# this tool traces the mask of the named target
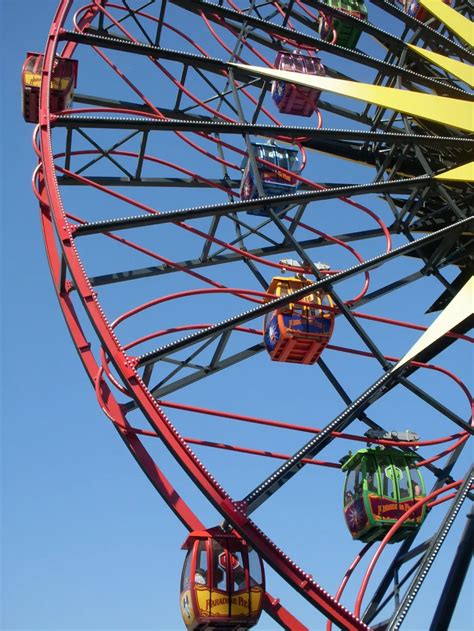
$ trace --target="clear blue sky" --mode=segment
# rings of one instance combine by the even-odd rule
[[[57,1],[20,2],[4,0],[0,9],[3,26],[2,53],[2,430],[2,594],[0,627],[6,631],[172,630],[184,628],[179,614],[178,586],[183,554],[179,549],[187,533],[152,488],[97,405],[95,397],[71,343],[54,294],[44,252],[37,205],[29,183],[36,160],[30,143],[33,126],[23,123],[20,107],[20,69],[27,50],[42,50]],[[258,524],[332,594],[360,546],[345,530],[341,510],[342,474],[332,469],[307,467],[254,515]],[[173,396],[178,401],[322,427],[344,407],[327,384],[318,368],[275,366],[262,354],[241,371],[207,380],[188,392]],[[291,436],[176,414],[170,416],[184,435],[292,453],[307,440],[307,435]],[[426,439],[455,432],[455,427],[417,399],[399,389],[373,407],[369,414],[387,429],[415,429]],[[238,499],[276,468],[278,461],[200,449],[196,451]],[[422,313],[441,292],[438,284],[428,281],[365,307],[364,311],[429,324],[433,318]],[[405,629],[423,631],[450,557],[465,522],[465,507],[407,619]],[[325,359],[354,397],[381,373],[373,360],[352,359],[328,350]],[[160,445],[152,444],[153,455],[202,521],[211,526],[221,521]],[[372,172],[312,154],[306,175],[321,181],[369,181]],[[322,628],[322,618],[270,571],[267,588],[312,630]],[[465,418],[469,412],[461,391],[444,377],[432,374],[417,376],[416,381]],[[366,325],[385,353],[401,356],[417,338],[417,333]],[[339,205],[324,205],[322,227],[339,231],[373,227],[368,220],[349,220],[351,211]],[[467,347],[458,345],[435,360],[469,382],[471,365]],[[452,625],[453,631],[473,628],[472,601],[467,582]],[[101,84],[85,60],[79,71],[79,91],[101,93]],[[361,348],[360,341],[342,323],[336,331],[333,343]],[[335,461],[356,445],[344,441],[324,452],[324,459]],[[394,278],[415,268],[411,261],[384,269],[380,278]],[[127,305],[154,291],[152,283],[131,289]],[[366,198],[368,205],[387,219],[389,214],[381,199]],[[349,585],[344,603],[352,608],[360,573]],[[181,206],[169,191],[159,201],[167,209]],[[277,626],[264,614],[257,629],[273,631]],[[465,452],[454,477],[464,474],[470,454]],[[434,531],[439,518],[433,513],[426,525],[426,535]],[[123,207],[104,208],[104,216],[124,215]],[[66,192],[66,196],[84,201],[86,193]],[[383,565],[393,556],[393,547],[384,553]],[[111,313],[115,315],[118,303],[110,296]],[[381,241],[362,252],[380,251]],[[104,262],[91,255],[90,262],[99,266]],[[357,422],[350,431],[364,432]],[[133,259],[127,259],[119,268],[126,268]],[[367,50],[377,50],[367,41]],[[194,321],[187,313],[183,321]],[[242,275],[241,287],[249,277]],[[342,257],[340,266],[350,261]]]

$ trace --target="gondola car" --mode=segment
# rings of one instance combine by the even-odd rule
[[[281,113],[291,114],[306,117],[310,116],[316,111],[318,102],[320,95],[320,91],[318,90],[296,85],[285,81],[274,81],[272,84],[272,97],[278,108]],[[296,72],[307,75],[325,76],[325,70],[319,58],[301,54],[291,53],[279,52],[274,63],[274,67],[280,70]]]
[[[298,173],[298,150],[278,145],[274,142],[264,143],[252,142],[252,146],[257,163],[257,168],[264,195],[269,196],[288,194],[296,192],[299,187],[299,182],[293,174]],[[242,165],[243,171],[241,183],[241,200],[250,200],[260,197],[253,167],[250,158],[245,158]],[[270,216],[264,207],[248,210],[248,214],[263,216]],[[287,204],[271,206],[275,213],[285,208]],[[257,161],[264,160],[274,166],[275,168]]]
[[[68,108],[72,101],[77,79],[78,64],[77,60],[55,57],[53,64],[52,78],[50,86],[50,113],[56,113]],[[22,110],[25,121],[34,123],[38,123],[39,111],[39,96],[44,60],[44,55],[40,53],[34,53],[28,52],[22,70]]]
[[[318,359],[330,340],[334,326],[334,305],[329,295],[320,291],[314,291],[297,302],[291,303],[284,307],[273,311],[267,314],[264,320],[263,331],[264,343],[272,361],[306,364],[314,364]],[[273,278],[267,292],[278,297],[283,297],[311,284],[310,280],[301,275],[292,277],[278,276]],[[333,310],[324,310],[325,306]]]
[[[403,9],[405,13],[423,22],[427,21],[433,17],[429,11],[422,6],[421,6],[419,2],[414,0],[401,0],[403,5]],[[441,0],[446,4],[451,5],[451,0]]]
[[[361,449],[343,461],[342,470],[347,473],[344,491],[344,515],[353,539],[367,542],[383,539],[394,523],[421,498],[425,497],[425,489],[423,479],[419,469],[415,465],[417,458],[415,454],[392,448]],[[426,516],[426,506],[423,505],[416,510],[401,526],[391,539],[390,543],[402,540],[412,534],[420,527]]]
[[[321,38],[327,41],[332,41],[334,36],[334,31],[336,36],[335,43],[346,48],[353,49],[356,47],[361,33],[360,29],[351,24],[336,17],[336,18],[321,12],[319,23],[319,33]],[[326,4],[331,7],[339,10],[367,22],[368,14],[367,8],[363,0],[326,0]]]
[[[219,629],[244,631],[252,627],[257,623],[262,610],[263,598],[265,590],[263,565],[259,556],[239,535],[225,532],[219,527],[190,533],[182,547],[188,551],[185,560],[181,578],[180,601],[182,617],[188,631],[201,631]]]

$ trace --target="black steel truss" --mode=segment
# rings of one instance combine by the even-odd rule
[[[138,358],[137,365],[142,366],[156,361],[167,354],[187,347],[197,342],[221,332],[250,321],[271,311],[285,306],[291,302],[296,302],[308,294],[351,277],[360,273],[377,267],[384,262],[418,249],[425,244],[439,239],[447,233],[459,231],[473,224],[470,218],[460,221],[453,225],[428,235],[410,243],[400,246],[389,252],[379,255],[352,267],[337,273],[329,278],[317,281],[290,294],[270,301],[226,320],[203,331],[187,336],[181,340],[167,344],[157,350],[146,353]]]

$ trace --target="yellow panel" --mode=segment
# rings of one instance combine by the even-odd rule
[[[397,369],[411,361],[416,359],[419,354],[434,344],[439,339],[473,314],[474,302],[474,275],[456,295],[407,353],[398,363],[393,370]]]
[[[190,629],[194,627],[195,619],[195,613],[193,607],[191,593],[189,589],[181,593],[180,599],[181,611],[184,623]]]
[[[467,131],[474,132],[474,124],[473,105],[468,101],[428,94],[344,80],[267,68],[231,63],[227,64],[249,74],[288,82],[314,89],[331,92],[360,100],[405,113],[412,116],[429,120]]]
[[[408,44],[409,48],[431,61],[441,68],[445,70],[463,81],[472,87],[474,87],[474,66],[458,61],[437,53],[432,52],[416,46]]]
[[[41,83],[41,74],[37,73],[25,72],[24,75],[24,85],[27,87],[40,87]]]
[[[203,586],[199,585],[195,585],[194,589],[198,608],[198,615],[203,616],[208,616],[210,611],[211,595],[210,590]]]
[[[251,604],[251,616],[258,615],[260,611],[262,606],[261,602],[262,600],[263,590],[258,587],[253,587],[250,592]]]
[[[444,180],[461,181],[465,181],[474,182],[474,161],[456,168],[442,173],[436,176],[436,179]]]
[[[474,30],[473,23],[448,5],[438,0],[420,0],[420,4],[432,14],[445,24],[447,28],[466,42],[471,46],[474,46]]]
[[[220,618],[236,617],[245,618],[249,616],[249,601],[248,592],[245,591],[240,593],[232,594],[229,601],[229,594],[213,590],[212,593],[204,586],[196,585],[195,590],[200,616],[208,616]],[[254,590],[253,589],[250,596],[255,599]],[[251,607],[255,606],[254,600],[252,600]],[[231,604],[231,609],[229,615],[229,604]]]
[[[70,76],[65,78],[53,78],[50,84],[51,90],[59,90],[63,92],[67,89],[72,82]],[[42,75],[38,73],[32,73],[26,72],[24,75],[24,83],[26,87],[40,87],[41,85]]]

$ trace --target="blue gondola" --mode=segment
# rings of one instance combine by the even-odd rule
[[[298,150],[278,145],[272,142],[268,143],[256,143],[251,143],[253,148],[264,196],[274,196],[295,193],[299,187],[299,182],[293,174],[298,173]],[[240,192],[242,200],[250,200],[260,197],[253,168],[250,159],[246,158],[242,163],[243,173]],[[264,207],[248,210],[249,215],[269,216],[268,212]],[[286,208],[287,204],[272,205],[273,212],[279,212]],[[263,160],[275,166],[273,167],[258,161]]]

